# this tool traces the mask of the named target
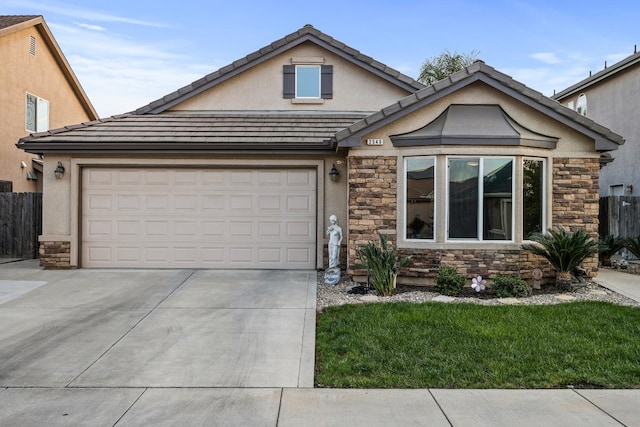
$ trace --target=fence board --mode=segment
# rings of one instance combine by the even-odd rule
[[[29,259],[38,257],[38,238],[42,230],[42,193],[0,193],[0,256]]]
[[[600,233],[602,236],[609,235],[624,237],[636,237],[640,235],[640,196],[608,196],[600,198]]]

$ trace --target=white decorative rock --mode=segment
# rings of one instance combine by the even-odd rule
[[[444,302],[446,303],[455,301],[455,298],[453,297],[442,295],[440,295],[433,298],[432,301],[437,302]]]
[[[361,297],[360,300],[364,302],[375,302],[379,301],[379,297],[375,295],[365,295]]]

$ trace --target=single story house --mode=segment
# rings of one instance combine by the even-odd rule
[[[556,225],[583,229],[597,238],[599,157],[602,152],[616,149],[624,140],[618,135],[520,83],[480,61],[435,84],[427,87],[308,25],[239,60],[131,113],[21,138],[18,145],[26,151],[44,155],[44,215],[40,262],[46,267],[124,267],[318,269],[326,265],[326,228],[333,213],[344,230],[342,264],[355,274],[356,248],[384,232],[403,254],[412,254],[411,264],[402,272],[401,281],[429,280],[438,264],[456,265],[466,275],[519,272],[525,277],[542,262],[519,248],[531,233]],[[587,271],[597,271],[597,258],[586,261]]]

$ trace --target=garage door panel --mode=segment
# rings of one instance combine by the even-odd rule
[[[256,170],[136,169],[116,168],[107,170],[83,169],[81,237],[81,265],[88,267],[131,267],[250,268],[315,268],[316,239],[315,170]]]

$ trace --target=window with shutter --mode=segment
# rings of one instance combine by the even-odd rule
[[[302,64],[300,65],[283,65],[283,99],[333,99],[333,65],[310,65]]]

